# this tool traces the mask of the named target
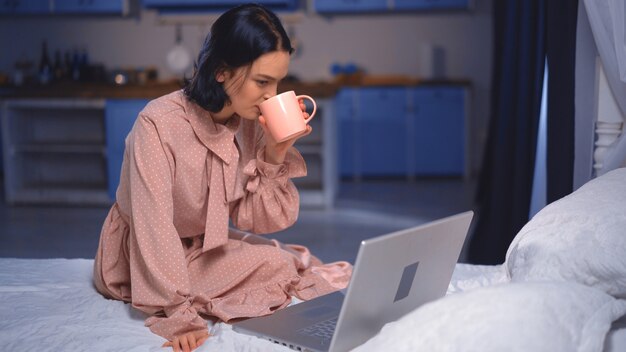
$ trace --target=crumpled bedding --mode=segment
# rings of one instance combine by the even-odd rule
[[[26,259],[0,258],[0,335],[0,347],[8,351],[167,351],[160,347],[165,340],[153,334],[144,325],[145,315],[120,301],[108,300],[97,293],[92,284],[92,272],[93,260],[81,259]],[[231,351],[240,352],[291,351],[287,348],[255,337],[234,332],[228,324],[222,323],[214,324],[209,323],[214,334],[198,351]],[[449,293],[464,291],[506,281],[506,274],[501,266],[486,266],[458,264],[448,289]]]
[[[160,347],[165,341],[144,327],[144,314],[119,301],[104,299],[92,286],[92,260],[82,259],[24,259],[0,258],[0,336],[0,344],[3,350],[34,351],[168,351]],[[472,297],[478,297],[481,288],[502,286],[508,279],[503,265],[491,266],[457,264],[448,291],[448,296],[477,291]],[[234,332],[228,323],[213,324],[209,322],[213,335],[198,351],[266,352],[271,351],[285,352],[289,349],[258,338]],[[614,324],[614,329],[606,336],[605,351],[623,351],[626,344],[626,322]]]
[[[504,351],[517,352],[551,352],[556,351],[601,352],[613,321],[626,313],[626,300],[617,299],[599,290],[573,282],[534,281],[499,284],[449,295],[441,299],[425,304],[396,321],[386,324],[381,332],[354,350],[360,352],[399,351],[426,351],[433,352],[456,351],[496,352]]]
[[[394,322],[390,322],[375,336],[355,350],[361,352],[388,350],[397,351],[473,351],[488,352],[511,351],[572,351],[581,352],[626,351],[626,256],[626,240],[624,229],[626,225],[626,168],[620,168],[595,178],[567,196],[546,206],[521,229],[511,244],[502,268],[507,277],[487,282],[479,275],[475,277],[464,275],[453,278],[449,293],[455,293],[420,307]]]

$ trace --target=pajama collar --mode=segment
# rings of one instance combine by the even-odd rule
[[[211,152],[207,154],[205,167],[209,191],[203,246],[203,252],[226,244],[228,239],[229,209],[229,203],[243,196],[242,178],[237,171],[239,166],[240,152],[235,136],[239,128],[241,118],[237,116],[233,117],[225,124],[219,124],[214,122],[210,113],[198,105],[188,100],[183,96],[185,111],[185,115],[198,139]]]

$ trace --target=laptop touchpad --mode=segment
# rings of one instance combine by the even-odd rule
[[[317,306],[300,312],[300,315],[307,318],[316,318],[321,316],[332,312],[336,312],[336,310],[334,307],[323,305],[325,306]]]

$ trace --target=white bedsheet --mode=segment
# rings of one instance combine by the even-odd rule
[[[92,285],[92,260],[80,259],[54,259],[36,260],[0,258],[0,344],[2,350],[15,351],[168,351],[160,347],[164,340],[150,332],[143,324],[145,317],[142,313],[119,301],[107,300],[97,293]],[[220,323],[215,326],[215,334],[197,351],[233,351],[240,352],[290,351],[289,349],[258,338],[233,332],[229,324]],[[478,288],[508,282],[503,266],[488,266],[457,264],[448,293],[466,292]],[[607,337],[605,351],[623,351],[626,344],[626,325],[622,320]]]
[[[165,341],[142,325],[146,316],[120,301],[107,300],[97,293],[92,285],[92,260],[80,259],[54,259],[36,260],[0,258],[0,347],[7,351],[167,351],[159,346]],[[291,351],[285,347],[275,345],[267,341],[234,332],[228,324],[220,323],[215,327],[216,335],[208,340],[198,351]],[[448,291],[456,292],[506,281],[506,276],[501,266],[483,266],[458,264]]]

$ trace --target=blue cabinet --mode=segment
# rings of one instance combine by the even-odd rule
[[[361,12],[375,12],[388,10],[388,0],[315,0],[314,3],[315,10],[320,13],[338,13]]]
[[[441,9],[452,10],[456,9],[460,10],[467,9],[470,7],[470,0],[394,0],[394,10],[443,10]]]
[[[144,6],[150,7],[151,6],[202,6],[237,5],[247,3],[247,1],[235,0],[144,0],[143,2]],[[285,0],[261,0],[255,2],[265,5],[280,5],[288,3],[292,3],[295,1]]]
[[[0,3],[0,15],[15,14],[46,14],[50,13],[51,9],[51,5],[50,0],[2,0]]]
[[[434,10],[460,10],[469,9],[472,0],[314,0],[314,7],[316,12],[330,14],[373,12],[390,12]]]
[[[450,176],[466,174],[466,88],[462,86],[421,86],[417,87],[385,87],[347,88],[341,89],[336,99],[336,110],[339,126],[338,142],[339,172],[342,177],[352,177],[358,179],[362,177],[411,176]]]
[[[360,97],[358,127],[360,131],[360,146],[359,151],[361,159],[360,170],[364,175],[373,176],[398,175],[407,174],[407,151],[405,147],[407,141],[406,118],[406,88],[362,88],[359,93]]]
[[[54,0],[54,7],[53,12],[56,14],[128,14],[130,11],[130,7],[129,0]]]
[[[405,175],[407,171],[407,160],[408,154],[406,146],[408,136],[406,125],[407,92],[405,87],[382,88],[376,87],[368,88],[345,88],[340,91],[336,99],[336,110],[339,122],[339,171],[342,176],[353,176],[359,178],[363,176],[378,176]]]
[[[164,12],[188,12],[211,11],[222,11],[237,5],[248,3],[250,1],[232,0],[143,0],[143,6],[147,8],[154,8]],[[260,0],[256,2],[274,10],[295,10],[298,6],[299,0]]]
[[[125,142],[139,115],[150,99],[88,99],[84,98],[68,99],[24,99],[20,98],[0,101],[0,130],[2,134],[0,150],[3,172],[4,195],[8,204],[27,203],[90,204],[109,205],[115,200],[125,151]],[[311,122],[314,132],[298,141],[297,146],[304,158],[309,172],[307,176],[296,180],[302,206],[332,206],[337,187],[334,107],[332,99],[317,99],[318,115]]]
[[[358,89],[346,88],[340,90],[335,100],[335,108],[336,118],[338,122],[338,141],[336,145],[338,146],[338,160],[339,162],[338,169],[340,176],[352,176],[357,174],[357,169],[360,170],[360,160],[361,156],[356,147],[360,142],[358,127],[358,119],[357,112],[359,100]]]
[[[414,154],[409,165],[411,174],[422,175],[463,175],[465,171],[465,153],[466,147],[465,128],[465,89],[461,87],[432,87],[428,88],[414,88],[409,90],[409,121],[413,121],[409,129],[412,134],[409,144],[409,148]]]
[[[116,191],[119,183],[121,167],[125,148],[125,141],[126,137],[132,128],[139,113],[149,101],[146,99],[112,99],[106,101],[105,114],[105,130],[107,154],[107,169],[108,191],[109,197],[114,200]]]
[[[35,15],[94,14],[128,15],[131,11],[131,2],[139,0],[0,0],[0,14]]]

